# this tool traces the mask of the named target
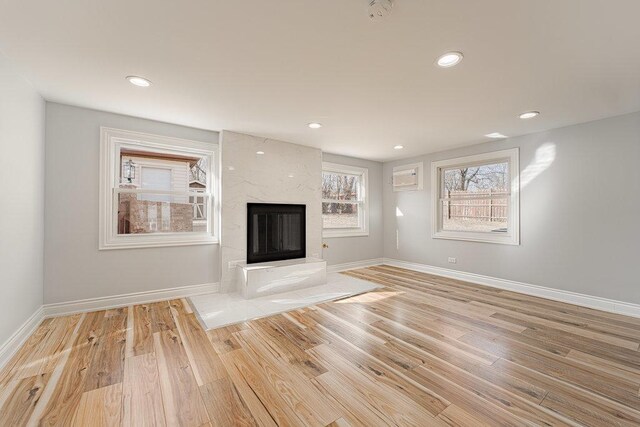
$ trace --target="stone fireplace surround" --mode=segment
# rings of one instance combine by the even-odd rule
[[[373,290],[380,285],[336,273],[326,274],[326,261],[321,259],[322,231],[321,194],[322,157],[321,150],[293,144],[231,132],[223,131],[220,138],[221,166],[221,268],[222,272],[220,292],[191,297],[190,301],[198,318],[206,330],[300,308],[326,301],[344,298]],[[306,258],[264,263],[247,264],[247,206],[248,202],[269,203],[306,204]]]
[[[326,278],[326,263],[320,259],[322,239],[321,195],[322,154],[319,149],[227,131],[222,131],[220,135],[221,171],[221,280],[220,293],[242,292],[239,272],[245,267],[247,255],[247,203],[281,203],[306,205],[306,253],[308,258],[312,258],[324,265]],[[252,264],[254,273],[259,264]],[[303,258],[298,264],[308,264]]]

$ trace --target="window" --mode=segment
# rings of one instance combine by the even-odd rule
[[[323,237],[333,237],[364,236],[368,235],[368,169],[323,162],[322,193]]]
[[[432,163],[433,225],[433,237],[438,238],[519,245],[519,183],[518,148],[496,152],[435,162]]]
[[[215,176],[214,159],[218,148],[213,144],[178,139],[107,128],[101,128],[100,198],[100,228],[99,249],[110,249],[151,247],[217,243],[217,218],[210,212],[216,212],[217,180]]]

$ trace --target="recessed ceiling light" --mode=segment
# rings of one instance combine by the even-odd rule
[[[257,156],[258,155],[262,155],[265,154],[264,151],[256,151]]]
[[[498,132],[492,132],[494,133],[486,134],[485,137],[497,139],[507,138],[507,136],[502,134]]]
[[[288,174],[288,178],[294,178],[294,175],[292,174]]]
[[[456,65],[461,62],[463,58],[463,54],[460,52],[448,52],[438,57],[437,61],[437,65],[443,68],[447,68],[452,67]]]
[[[322,125],[321,123],[313,122],[312,123],[308,123],[308,127],[312,129],[318,129],[322,127]]]
[[[538,111],[527,111],[529,112],[525,112],[519,115],[519,118],[524,119],[530,119],[535,117],[539,115],[541,113]]]
[[[151,81],[145,78],[137,76],[127,76],[126,79],[132,84],[141,87],[148,87],[151,85]]]
[[[402,145],[397,145],[393,147],[396,150],[400,150],[404,148],[404,146]]]

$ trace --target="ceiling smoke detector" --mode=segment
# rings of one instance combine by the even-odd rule
[[[393,0],[370,0],[368,8],[368,14],[370,19],[375,22],[381,21],[384,17],[390,14],[393,6]]]

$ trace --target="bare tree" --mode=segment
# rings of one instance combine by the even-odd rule
[[[463,191],[486,190],[490,189],[495,190],[504,190],[508,188],[508,163],[496,163],[498,164],[485,165],[474,167],[446,170],[444,174],[444,179],[445,189],[449,191]]]
[[[190,181],[196,181],[202,183],[206,183],[206,175],[207,163],[206,158],[202,157],[197,160],[196,162],[191,164],[189,172],[190,176]]]
[[[335,200],[335,202],[327,202],[323,203],[323,213],[354,213],[354,205],[350,203],[340,203],[340,201],[351,201],[357,199],[358,181],[356,176],[336,174],[334,173],[323,173],[322,182],[322,197],[326,200]]]

